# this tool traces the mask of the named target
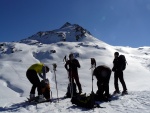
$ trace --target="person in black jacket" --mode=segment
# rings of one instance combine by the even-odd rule
[[[78,60],[74,58],[74,55],[72,54],[69,55],[69,60],[67,61],[65,65],[65,69],[67,70],[69,75],[69,80],[71,84],[71,82],[74,83],[74,79],[78,87],[79,93],[82,93],[82,89],[79,79],[78,72],[78,68],[80,68],[80,65]],[[69,65],[69,69],[68,67]]]
[[[100,65],[102,66],[99,66],[95,68],[93,74],[97,79],[97,86],[98,88],[97,93],[98,97],[95,99],[99,100],[102,100],[109,101],[110,96],[109,91],[109,82],[111,74],[111,69],[108,67],[104,65]]]
[[[118,79],[119,79],[122,85],[123,89],[122,94],[127,94],[127,90],[125,82],[123,76],[123,72],[122,68],[121,68],[123,64],[120,63],[119,58],[119,52],[115,52],[114,55],[115,59],[114,57],[113,63],[113,67],[112,70],[114,73],[114,83],[115,89],[114,94],[118,94],[117,93],[119,94],[120,92],[118,84]]]

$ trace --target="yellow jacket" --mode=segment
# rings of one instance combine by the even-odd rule
[[[32,65],[27,69],[30,70],[34,70],[39,74],[43,73],[43,70],[44,64],[40,63],[37,63]]]

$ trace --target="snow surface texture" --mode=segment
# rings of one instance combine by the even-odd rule
[[[150,47],[142,47],[136,48],[116,46],[112,46],[105,43],[95,38],[87,31],[81,39],[77,41],[74,38],[76,33],[73,28],[75,27],[69,24],[66,24],[57,31],[65,33],[69,31],[71,35],[69,35],[69,42],[66,36],[66,41],[61,41],[59,40],[51,42],[52,37],[46,41],[44,37],[44,41],[39,40],[36,40],[40,37],[34,37],[24,40],[20,42],[6,42],[0,44],[0,108],[0,112],[5,113],[43,113],[85,113],[83,112],[90,113],[150,113],[150,56]],[[67,73],[65,69],[63,60],[64,56],[69,54],[74,53],[76,57],[79,61],[82,67],[79,70],[79,76],[81,84],[83,89],[83,93],[91,94],[92,85],[90,65],[90,58],[95,58],[97,62],[97,66],[100,65],[106,65],[111,68],[113,66],[112,62],[114,58],[113,55],[115,51],[125,55],[128,63],[126,70],[124,72],[124,78],[130,95],[120,96],[113,98],[111,102],[99,102],[100,106],[104,107],[106,108],[97,108],[90,110],[76,106],[71,104],[70,99],[59,100],[59,102],[55,101],[51,103],[43,103],[35,105],[27,104],[25,101],[29,94],[31,87],[30,83],[26,77],[26,71],[28,67],[34,63],[42,62],[49,66],[51,71],[47,74],[47,78],[50,80],[51,90],[53,93],[53,98],[57,98],[57,91],[56,91],[54,75],[52,64],[55,63],[57,64],[57,72],[56,70],[59,97],[63,97],[66,93],[68,82],[68,77]],[[114,89],[114,77],[112,71],[110,82],[110,93],[113,93]],[[97,90],[96,81],[94,78],[94,92],[98,91]],[[119,83],[120,90],[122,91],[122,87]]]

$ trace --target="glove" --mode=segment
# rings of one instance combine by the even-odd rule
[[[49,84],[49,80],[48,79],[44,79],[44,82],[47,84]]]

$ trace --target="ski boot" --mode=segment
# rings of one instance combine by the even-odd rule
[[[38,102],[40,103],[41,102],[47,101],[46,100],[43,95],[39,95],[37,101]]]
[[[128,93],[128,91],[126,90],[124,91],[122,91],[122,95],[127,95]]]
[[[115,90],[113,93],[113,95],[120,94],[122,92]]]

